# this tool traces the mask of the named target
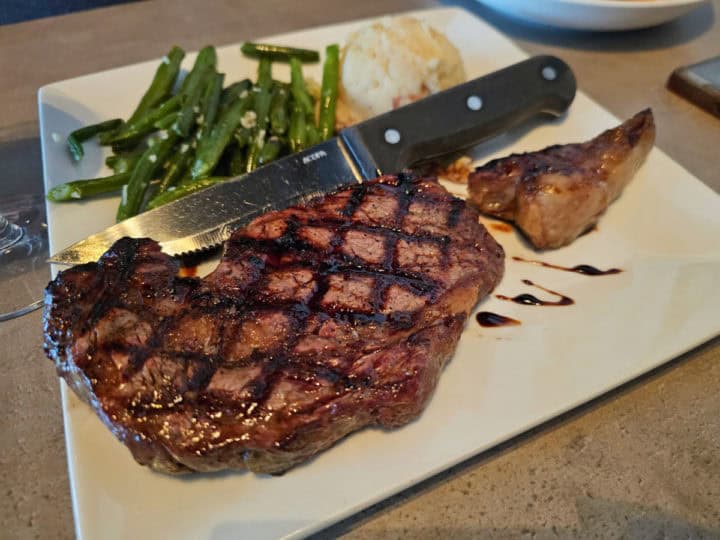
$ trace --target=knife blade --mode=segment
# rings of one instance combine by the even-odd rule
[[[428,97],[343,130],[337,136],[305,150],[270,163],[250,173],[224,182],[119,223],[70,246],[52,256],[50,262],[67,265],[95,261],[121,237],[149,237],[159,242],[164,252],[173,255],[181,255],[215,247],[229,238],[233,231],[265,213],[302,203],[350,184],[374,178],[382,174],[397,172],[415,163],[475,145],[541,114],[559,116],[565,112],[574,99],[576,84],[572,70],[561,60],[552,56],[537,56]]]

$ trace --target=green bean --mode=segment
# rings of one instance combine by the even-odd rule
[[[308,147],[313,146],[321,141],[320,133],[318,129],[311,120],[308,119],[306,127],[306,139],[307,137],[306,146]]]
[[[259,156],[261,149],[264,144],[265,132],[258,132],[254,138],[253,143],[248,147],[247,158],[245,162],[245,172],[251,172],[259,166]],[[261,140],[261,142],[256,142],[256,140]]]
[[[171,133],[166,138],[151,146],[143,153],[132,172],[131,176],[124,191],[117,214],[117,222],[133,216],[140,212],[152,177],[167,158],[177,139],[176,135]]]
[[[314,115],[314,109],[311,98],[306,88],[305,82],[303,78],[301,62],[296,58],[290,58],[291,78],[291,92],[294,100],[302,109],[306,115]]]
[[[230,85],[222,91],[220,102],[220,107],[222,110],[238,99],[245,97],[242,92],[248,92],[252,86],[250,79],[245,79]]]
[[[90,125],[80,128],[70,133],[67,138],[67,143],[68,149],[72,157],[76,161],[80,161],[85,153],[81,143],[96,135],[114,130],[121,126],[123,122],[120,118],[110,120]]]
[[[174,46],[163,60],[157,70],[150,86],[143,96],[135,110],[127,121],[130,124],[136,122],[140,117],[163,101],[171,92],[180,69],[180,65],[186,53],[181,48]]]
[[[217,55],[214,46],[206,46],[199,51],[192,68],[183,81],[178,94],[182,100],[182,105],[178,116],[172,127],[173,131],[184,137],[188,134],[194,120],[199,113],[199,104],[203,96],[204,91],[211,75],[215,70],[217,63]]]
[[[271,136],[265,143],[260,151],[258,159],[258,165],[264,165],[278,158],[283,148],[283,141],[279,138],[275,136]]]
[[[226,181],[229,177],[208,177],[183,185],[181,185],[173,189],[166,191],[152,199],[147,206],[147,211],[179,199],[185,196],[196,192],[216,184]]]
[[[252,139],[252,130],[241,125],[235,130],[234,135],[233,135],[238,147],[243,148],[249,144]]]
[[[125,154],[111,154],[105,158],[105,165],[110,168],[114,170],[115,167],[119,160],[123,159],[125,156]]]
[[[171,113],[156,121],[153,125],[154,128],[159,129],[167,130],[171,128],[175,123],[180,113],[176,111]]]
[[[267,58],[276,61],[289,61],[291,57],[295,57],[304,62],[315,62],[319,61],[319,53],[314,50],[303,49],[276,45],[245,42],[241,47],[241,52],[247,56],[259,58]]]
[[[162,141],[166,139],[166,134],[162,134],[158,133],[148,137],[145,142],[147,147],[151,147],[155,146],[161,142]]]
[[[295,103],[291,114],[288,135],[290,147],[292,152],[298,152],[306,147],[307,134],[306,123],[306,113],[299,104]]]
[[[246,163],[246,159],[247,155],[243,147],[235,146],[232,150],[231,157],[229,163],[229,172],[231,176],[237,176],[241,175],[245,173]]]
[[[338,91],[339,69],[339,48],[337,44],[326,46],[326,57],[323,69],[323,75],[320,102],[320,109],[318,123],[321,141],[329,138],[334,134],[335,124],[335,114]]]
[[[266,58],[260,58],[258,66],[257,86],[267,91],[271,90],[273,82],[272,77],[272,63],[270,59]]]
[[[204,66],[208,66],[215,69],[217,62],[217,55],[214,46],[205,46],[198,53],[192,68],[183,81],[178,94],[187,95],[190,88],[195,86],[197,78],[201,76],[201,68]]]
[[[288,126],[288,89],[283,85],[276,85],[273,91],[273,95],[270,110],[270,118],[271,132],[276,135],[282,135],[286,133]]]
[[[116,191],[122,188],[123,185],[127,184],[131,176],[131,172],[123,172],[106,177],[83,180],[77,180],[59,185],[51,189],[46,196],[48,200],[55,202],[78,200],[87,198],[96,195]]]
[[[141,154],[148,147],[157,143],[160,139],[159,135],[155,134],[148,136],[145,140],[143,145],[141,140],[135,139],[114,143],[111,147],[113,152],[117,154],[124,153],[134,153],[138,150]]]
[[[225,75],[221,73],[216,73],[215,75],[207,85],[202,100],[202,121],[201,128],[203,132],[209,132],[213,127],[218,111]]]
[[[174,112],[181,106],[181,95],[176,95],[169,98],[157,107],[149,111],[132,124],[128,123],[124,125],[121,129],[113,133],[103,141],[106,144],[117,144],[130,143],[139,139],[155,130],[155,124]]]
[[[112,152],[117,154],[122,153],[131,153],[141,148],[144,149],[138,140],[135,140],[130,143],[120,143],[111,145]]]
[[[252,93],[248,93],[245,97],[235,101],[222,111],[216,124],[211,131],[199,140],[196,154],[196,158],[191,170],[193,179],[199,179],[209,175],[217,164],[223,152],[233,136],[244,115],[250,108],[253,102]]]
[[[272,90],[271,61],[267,58],[260,58],[258,69],[258,83],[257,87],[253,89],[254,93],[254,107],[256,114],[256,124],[254,128],[252,140],[248,151],[246,163],[246,172],[250,172],[259,166],[259,155],[265,143],[272,99]]]
[[[190,167],[194,158],[194,154],[187,143],[183,143],[180,148],[168,159],[164,173],[157,188],[155,197],[164,192],[171,187],[177,184],[178,182]]]
[[[258,107],[263,107],[258,112],[258,124],[253,134],[248,150],[246,165],[246,172],[250,172],[259,166],[259,157],[265,143],[265,139],[267,134],[267,115],[265,115],[266,120],[263,124],[259,121],[261,114],[269,109],[270,96],[267,94],[256,96],[255,101]]]
[[[176,186],[182,187],[197,181],[199,181],[192,178],[191,169],[192,168],[188,168],[177,183],[176,182]]]
[[[188,135],[194,121],[198,116],[200,112],[200,102],[204,94],[206,86],[214,79],[214,68],[208,64],[196,64],[191,75],[194,75],[184,91],[184,102],[179,112],[176,122],[172,125],[172,130],[183,138]],[[190,74],[187,78],[191,78]]]
[[[137,162],[142,154],[142,152],[135,152],[131,153],[115,154],[107,157],[105,161],[106,165],[112,169],[115,174],[126,172],[130,172]]]
[[[117,154],[111,154],[105,158],[105,165],[110,168],[117,172],[119,172],[114,170],[118,167],[124,168],[127,163],[127,157],[134,154],[119,153]]]

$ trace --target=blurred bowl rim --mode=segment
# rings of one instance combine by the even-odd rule
[[[563,3],[601,7],[607,7],[633,9],[651,9],[663,7],[686,6],[707,2],[707,0],[559,0]]]

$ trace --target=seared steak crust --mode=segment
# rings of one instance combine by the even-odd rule
[[[418,416],[429,399],[443,366],[453,352],[467,315],[479,298],[495,287],[503,272],[503,250],[479,223],[477,211],[449,195],[435,180],[386,176],[318,199],[310,204],[267,214],[232,235],[217,269],[204,279],[178,277],[178,262],[162,253],[157,243],[148,239],[121,239],[97,262],[62,271],[47,287],[44,319],[46,352],[73,390],[91,406],[140,463],[165,472],[207,471],[246,467],[256,472],[279,473],[306,459],[351,432],[367,425],[399,426]]]
[[[469,199],[485,213],[504,219],[514,221],[537,249],[557,248],[570,243],[595,223],[611,203],[618,197],[642,164],[654,144],[655,128],[652,112],[647,108],[615,128],[606,131],[589,141],[582,143],[551,146],[539,151],[514,155],[491,161],[469,175]]]

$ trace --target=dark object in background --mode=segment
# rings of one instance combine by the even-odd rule
[[[720,117],[720,55],[699,63],[678,68],[671,74],[667,85],[669,89],[716,116]]]
[[[137,0],[0,0],[0,25],[17,23],[33,19],[65,14],[73,12],[131,2]]]

